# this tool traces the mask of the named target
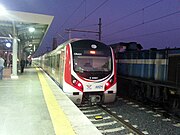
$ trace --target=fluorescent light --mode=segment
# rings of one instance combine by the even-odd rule
[[[6,47],[10,48],[11,47],[11,43],[6,43]]]
[[[35,31],[35,28],[34,27],[30,27],[29,29],[29,33],[30,31],[31,33]]]

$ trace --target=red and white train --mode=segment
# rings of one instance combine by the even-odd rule
[[[45,71],[57,82],[64,92],[75,104],[90,103],[94,104],[95,103],[105,103],[114,102],[116,97],[117,90],[116,85],[117,85],[116,74],[116,66],[114,54],[112,48],[108,46],[103,43],[93,40],[72,39],[60,45],[54,50],[45,54],[41,56],[32,60],[41,66],[44,71]]]

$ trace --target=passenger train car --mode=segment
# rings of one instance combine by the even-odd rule
[[[96,41],[92,40],[72,39],[60,45],[54,50],[43,55],[38,58],[34,58],[32,62],[38,63],[42,68],[45,71],[57,82],[64,92],[75,104],[88,103],[105,103],[114,102],[116,97],[116,67],[114,55],[113,50],[108,46],[103,43]]]
[[[117,86],[120,87],[120,91],[124,91],[124,95],[143,101],[153,101],[153,102],[158,104],[162,104],[166,107],[176,110],[180,111],[180,48],[168,49],[159,49],[152,48],[154,49],[146,50],[126,50],[123,52],[117,52],[116,55],[117,69],[118,81],[122,82]]]

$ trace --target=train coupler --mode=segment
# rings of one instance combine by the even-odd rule
[[[101,102],[101,96],[99,95],[90,95],[89,98],[91,104],[93,105]]]

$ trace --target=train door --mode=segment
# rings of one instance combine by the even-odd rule
[[[64,51],[61,51],[60,56],[60,64],[59,68],[60,74],[59,73],[60,83],[61,87],[63,87],[63,79],[64,65],[65,55]]]
[[[60,54],[56,55],[56,70],[57,82],[61,83],[60,82],[60,76],[59,78],[60,72]]]

